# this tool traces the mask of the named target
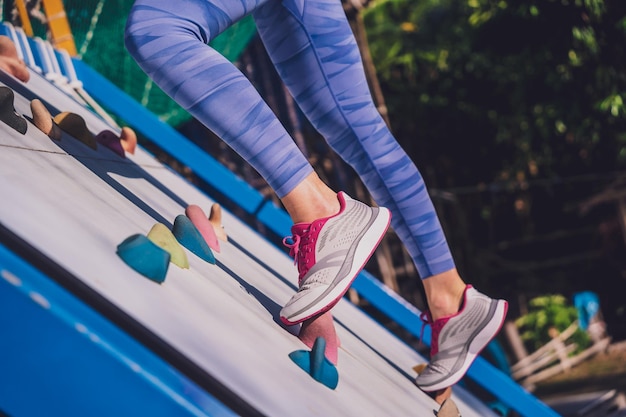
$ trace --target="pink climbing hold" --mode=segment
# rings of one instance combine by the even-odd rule
[[[125,158],[125,152],[122,146],[120,138],[113,132],[109,130],[104,130],[99,133],[96,137],[97,142],[110,149],[115,153],[121,157]]]
[[[185,214],[199,231],[210,248],[219,253],[220,251],[220,245],[214,229],[208,218],[202,209],[197,205],[190,205],[185,209]]]
[[[303,322],[298,337],[304,344],[310,348],[313,348],[315,341],[318,337],[323,337],[326,341],[325,356],[332,364],[336,365],[338,360],[338,350],[340,343],[334,325],[333,317],[329,311],[314,317]]]

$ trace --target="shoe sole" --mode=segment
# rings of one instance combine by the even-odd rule
[[[508,308],[508,302],[504,300],[497,300],[498,304],[494,313],[494,317],[499,317],[499,320],[491,320],[474,338],[471,342],[464,362],[460,368],[446,378],[431,385],[418,385],[420,389],[426,392],[430,392],[442,390],[454,385],[462,379],[475,359],[487,345],[499,332],[504,324]]]
[[[379,207],[377,216],[371,226],[361,238],[355,251],[350,271],[341,279],[336,283],[332,290],[325,294],[319,299],[309,304],[312,306],[323,306],[312,310],[312,307],[306,308],[295,314],[289,317],[281,315],[280,320],[287,325],[294,325],[300,323],[329,310],[337,304],[349,289],[352,283],[367,263],[381,242],[390,224],[391,214],[389,210],[383,207]],[[367,244],[367,243],[375,240],[375,245]]]

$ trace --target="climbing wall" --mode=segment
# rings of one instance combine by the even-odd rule
[[[2,115],[11,114],[13,107],[27,132],[14,129],[14,117],[0,123],[0,216],[3,244],[28,248],[24,261],[37,265],[54,265],[54,280],[88,304],[96,299],[95,314],[112,320],[130,336],[151,350],[136,357],[156,354],[196,388],[176,390],[167,385],[167,379],[152,378],[150,383],[161,388],[160,395],[194,406],[191,415],[214,415],[199,391],[211,393],[235,412],[242,415],[301,416],[428,416],[439,406],[413,384],[413,366],[426,360],[346,300],[339,303],[333,311],[340,344],[337,368],[338,380],[336,389],[318,382],[294,363],[288,355],[309,349],[296,337],[298,326],[285,327],[278,318],[279,310],[295,291],[296,272],[292,260],[237,218],[223,211],[222,225],[229,235],[211,260],[183,247],[188,268],[169,262],[160,283],[130,267],[117,253],[120,244],[133,236],[147,236],[158,223],[171,232],[176,219],[192,204],[208,212],[214,201],[138,147],[134,154],[122,152],[66,132],[54,140],[32,125],[31,101],[38,98],[54,118],[63,113],[79,114],[93,138],[106,129],[119,136],[120,131],[34,70],[26,84],[0,72],[0,87],[14,92],[13,102],[3,101]],[[0,410],[13,417],[24,415],[102,415],[99,410],[74,409],[83,403],[72,397],[81,390],[81,379],[56,378],[40,387],[20,378],[17,364],[8,367],[9,356],[19,354],[14,345],[0,343],[0,369],[16,369],[12,385],[0,385]],[[483,404],[460,387],[453,390],[453,399],[465,417],[495,415]],[[30,389],[35,397],[38,389],[54,393],[55,404],[20,403],[10,394]],[[12,322],[23,320],[20,336],[38,334],[42,329],[28,326],[26,317],[14,317]],[[105,394],[109,403],[124,394],[112,386]],[[121,367],[138,374],[138,362],[122,361]],[[3,271],[4,280],[14,287],[25,280],[5,278],[13,275]],[[30,297],[40,305],[47,305],[51,315],[55,310],[44,299]],[[85,333],[84,326],[73,325],[68,331]],[[92,337],[85,342],[102,344],[102,338]],[[52,346],[23,346],[50,350],[55,342],[47,340]],[[79,368],[94,379],[87,365]],[[75,365],[66,357],[68,370]],[[75,352],[77,362],[82,352]]]

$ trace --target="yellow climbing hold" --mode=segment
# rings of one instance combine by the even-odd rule
[[[175,237],[168,227],[161,223],[156,223],[149,232],[147,236],[149,240],[169,253],[171,258],[170,261],[181,268],[188,269],[189,265],[188,259],[184,249],[176,239]]]

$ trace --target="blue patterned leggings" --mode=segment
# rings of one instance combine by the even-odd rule
[[[313,171],[303,154],[249,81],[235,66],[207,44],[232,24],[248,14],[253,14],[261,38],[279,74],[302,110],[315,128],[325,137],[331,147],[355,169],[378,204],[392,210],[392,225],[413,259],[422,280],[455,267],[438,219],[420,173],[389,131],[372,100],[362,66],[360,53],[339,0],[137,0],[132,9],[126,27],[126,46],[131,55],[158,86],[229,145],[259,172],[279,196],[283,197]]]

